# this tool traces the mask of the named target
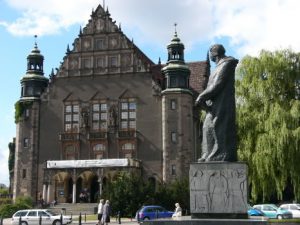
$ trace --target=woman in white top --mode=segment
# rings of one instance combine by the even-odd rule
[[[101,225],[101,221],[103,213],[103,208],[104,204],[103,206],[104,200],[105,199],[100,199],[98,207],[98,225]]]

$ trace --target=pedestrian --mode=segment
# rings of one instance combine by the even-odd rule
[[[97,211],[98,215],[98,225],[100,225],[103,223],[101,222],[103,213],[104,199],[100,199],[98,207],[98,213]]]
[[[176,206],[174,214],[172,215],[173,219],[175,216],[175,218],[183,216],[182,215],[182,210],[179,203],[175,203],[175,208]]]
[[[110,221],[110,211],[111,211],[110,207],[109,200],[106,200],[106,202],[103,207],[103,211],[102,220],[101,219],[102,223],[102,224],[107,225],[108,225],[108,224]]]

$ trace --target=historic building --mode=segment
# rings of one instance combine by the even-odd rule
[[[205,86],[210,69],[209,60],[197,62],[185,63],[184,56],[184,47],[176,33],[167,47],[166,54],[168,56],[166,65],[154,63],[130,40],[124,34],[111,18],[109,12],[99,5],[86,26],[80,31],[79,35],[74,41],[72,49],[68,47],[62,63],[56,72],[52,71],[49,79],[44,76],[43,67],[44,58],[36,44],[27,58],[27,71],[21,80],[21,96],[16,105],[16,119],[17,125],[13,189],[14,197],[25,195],[33,196],[35,200],[42,198],[48,202],[56,198],[58,202],[78,202],[79,195],[83,190],[89,193],[89,201],[95,201],[95,194],[101,192],[107,181],[112,178],[117,171],[123,170],[138,174],[154,182],[168,182],[188,175],[189,162],[195,161],[199,155],[200,147],[198,110],[194,106],[195,99]]]

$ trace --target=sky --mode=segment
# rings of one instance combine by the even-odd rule
[[[14,103],[20,99],[20,79],[26,74],[26,58],[34,46],[34,35],[38,35],[37,40],[38,46],[45,58],[44,65],[44,73],[47,78],[53,68],[58,68],[64,56],[68,45],[72,46],[73,41],[78,36],[80,28],[85,26],[90,18],[91,12],[100,4],[106,7],[117,24],[121,24],[122,30],[129,39],[133,39],[135,43],[153,62],[157,63],[159,58],[165,63],[167,56],[166,46],[174,35],[174,23],[177,23],[177,32],[180,39],[185,45],[185,61],[198,61],[205,60],[209,46],[215,43],[223,44],[227,54],[239,59],[247,55],[257,56],[262,49],[275,50],[289,48],[296,52],[300,52],[300,32],[299,28],[300,14],[300,0],[180,0],[62,0],[0,0],[0,61],[2,82],[0,84],[0,183],[9,185],[8,172],[8,143],[12,141],[16,133],[16,126],[14,122]]]

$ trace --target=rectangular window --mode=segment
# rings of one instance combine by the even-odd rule
[[[100,68],[104,68],[105,66],[105,58],[103,57],[99,57],[101,58],[97,58],[97,67]]]
[[[135,99],[131,98],[127,99],[122,99],[120,105],[121,103],[121,119],[120,123],[121,125],[121,129],[124,129],[122,130],[128,129],[132,130],[136,129],[136,104]]]
[[[78,132],[79,128],[79,105],[77,104],[70,104],[65,106],[65,117],[64,115],[65,121],[64,120],[65,125],[65,132]]]
[[[175,99],[171,99],[170,104],[171,110],[175,110],[177,106],[177,103]]]
[[[117,57],[115,56],[111,56],[113,57],[109,57],[110,68],[111,67],[117,67]]]
[[[91,60],[89,58],[85,58],[84,60],[83,58],[83,66],[81,66],[85,69],[91,68]]]
[[[96,42],[96,49],[104,49],[105,47],[105,41],[102,39],[97,39]]]
[[[25,179],[26,177],[26,169],[23,169],[22,172],[22,178]]]
[[[177,133],[175,132],[171,132],[171,141],[174,143],[178,142],[177,141]]]
[[[28,148],[29,146],[29,138],[24,138],[23,141],[23,146],[24,148]]]
[[[107,104],[105,103],[94,103],[92,107],[93,110],[92,115],[92,129],[96,131],[97,130],[106,130],[107,128]]]
[[[176,165],[171,165],[171,175],[176,175]]]

